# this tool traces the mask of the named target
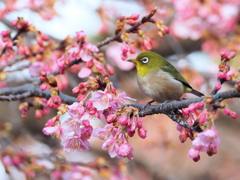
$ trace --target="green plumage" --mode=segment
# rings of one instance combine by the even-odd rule
[[[198,96],[203,96],[203,94],[193,89],[181,74],[176,70],[174,66],[163,58],[163,57],[156,53],[150,51],[146,51],[139,54],[136,58],[137,59],[133,59],[127,60],[136,64],[138,79],[138,83],[141,89],[150,97],[154,100],[159,102],[161,101],[172,100],[176,99],[177,100],[181,97],[184,92],[192,93]]]

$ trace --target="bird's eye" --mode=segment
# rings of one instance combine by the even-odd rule
[[[148,63],[149,60],[148,57],[144,57],[144,59],[143,57],[141,61],[143,61],[141,62],[145,64]]]

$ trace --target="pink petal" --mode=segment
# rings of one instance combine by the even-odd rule
[[[58,130],[58,127],[54,126],[55,127],[46,127],[42,129],[44,130],[42,130],[44,134],[49,135],[53,134],[54,133]]]
[[[92,72],[92,70],[88,68],[84,67],[79,71],[78,76],[80,78],[85,78],[89,76]]]

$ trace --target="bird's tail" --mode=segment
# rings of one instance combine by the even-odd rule
[[[195,95],[200,97],[203,96],[205,95],[200,92],[194,89],[192,89],[191,93]]]

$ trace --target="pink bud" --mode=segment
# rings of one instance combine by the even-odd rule
[[[27,26],[29,24],[27,20],[26,22],[25,20],[21,23],[25,26]]]
[[[132,20],[131,19],[126,22],[126,23],[133,26],[134,25],[138,23],[136,22],[138,21]]]
[[[95,115],[97,112],[97,110],[96,109],[92,109],[87,112],[91,115]]]
[[[87,120],[83,120],[82,123],[85,127],[89,127],[90,126],[90,122]]]
[[[190,104],[188,107],[188,111],[191,112],[192,112],[196,109],[196,105],[194,104]]]
[[[137,127],[140,128],[142,127],[142,121],[138,120],[140,121],[137,121]]]
[[[109,75],[114,75],[115,71],[114,73],[114,68],[112,67],[108,64],[106,65]]]
[[[44,44],[43,43],[42,38],[38,35],[37,34],[36,40],[39,46],[42,47],[43,47]]]
[[[42,40],[47,41],[49,38],[49,36],[45,34],[41,33],[41,36]]]
[[[125,20],[126,17],[124,16],[120,16],[119,19],[121,21]]]
[[[224,112],[226,115],[230,115],[230,111],[227,107],[226,109],[225,107]]]
[[[133,14],[129,17],[133,20],[137,20],[138,19],[140,15],[135,13],[136,14]]]
[[[85,84],[86,83],[83,82],[79,83],[79,87],[82,88],[86,87],[85,86]]]
[[[138,128],[138,134],[140,138],[145,139],[147,136],[147,131],[143,128]]]
[[[184,143],[187,139],[188,135],[187,137],[186,133],[182,133],[179,135],[179,139],[181,143]]]
[[[84,31],[78,31],[80,32],[76,32],[77,36],[77,39],[83,41],[84,41],[86,37],[86,33],[85,35]]]
[[[8,48],[12,48],[13,44],[13,42],[10,38],[7,42],[7,46]]]
[[[127,125],[129,116],[127,114],[123,114],[119,116],[118,119],[121,125],[123,126]]]
[[[14,26],[18,25],[17,24],[17,20],[13,20],[11,24]]]
[[[188,115],[189,113],[188,109],[187,108],[183,108],[182,111],[182,112],[184,115]]]
[[[183,127],[178,124],[177,123],[176,129],[180,132],[182,132],[183,131]]]
[[[12,160],[14,165],[19,165],[21,162],[20,158],[17,156],[13,156]]]
[[[42,110],[38,109],[35,111],[35,117],[39,119],[41,119],[44,115]]]
[[[193,148],[191,148],[188,153],[188,156],[196,162],[200,160],[200,157],[199,152],[200,154],[199,150],[197,150]]]
[[[93,102],[89,100],[89,101],[86,102],[86,107],[89,109],[93,108]]]
[[[47,89],[48,84],[46,83],[42,83],[40,87],[41,90],[43,91]]]
[[[129,50],[129,45],[125,43],[123,43],[121,49],[123,53],[127,53]]]
[[[17,26],[17,29],[22,29],[22,25],[21,24],[17,24],[16,28]]]
[[[218,90],[222,89],[221,88],[221,84],[219,80],[215,86],[215,89]]]
[[[40,80],[41,82],[42,80],[42,82],[46,80],[46,77],[42,77],[41,75]]]
[[[9,31],[2,31],[1,34],[2,36],[6,36],[9,35]]]
[[[239,118],[238,117],[238,114],[235,112],[230,112],[230,116],[235,119]]]
[[[232,51],[228,54],[227,58],[230,59],[234,58],[236,55],[237,54],[233,51]]]
[[[231,76],[227,76],[225,79],[228,81],[229,81],[233,78]]]
[[[54,179],[61,179],[62,175],[62,173],[58,171],[52,171],[51,173],[51,177]]]
[[[221,59],[224,60],[227,56],[227,52],[223,51],[222,53],[221,51]]]
[[[77,98],[78,98],[78,101],[81,101],[86,98],[86,95],[82,94],[79,94]]]
[[[227,77],[227,73],[225,72],[221,72],[218,76],[219,79],[225,79]]]
[[[73,88],[72,91],[73,94],[78,94],[79,92],[80,91],[78,86],[77,86]]]
[[[170,29],[167,27],[165,27],[162,31],[163,34],[169,34],[170,33]]]
[[[197,108],[202,108],[204,106],[204,102],[202,101],[197,103],[196,104]]]
[[[2,42],[6,42],[10,39],[8,37],[2,37]]]
[[[152,49],[152,40],[150,38],[146,37],[143,39],[143,48],[148,51]]]
[[[108,114],[106,121],[107,123],[111,123],[115,121],[117,116],[117,114],[110,114],[109,116]]]
[[[206,153],[210,156],[215,155],[213,154],[217,154],[217,152],[218,152],[216,147],[210,147],[207,151]]]
[[[128,127],[127,132],[129,137],[133,137],[135,133],[135,129],[134,131],[130,131]]]
[[[207,121],[208,115],[207,117],[207,112],[203,112],[200,116],[199,121],[202,125],[203,124]]]

